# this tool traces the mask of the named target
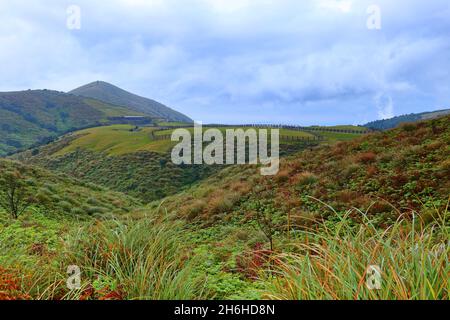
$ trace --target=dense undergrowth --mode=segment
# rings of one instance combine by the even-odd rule
[[[450,172],[450,117],[427,122],[405,125],[398,129],[331,146],[324,146],[283,159],[279,174],[274,177],[261,177],[256,167],[229,167],[187,190],[146,207],[130,202],[127,213],[84,215],[85,219],[74,219],[72,215],[49,214],[45,206],[36,206],[15,221],[2,214],[0,228],[0,298],[67,299],[400,299],[448,299],[449,218]],[[66,285],[68,265],[78,265],[82,271],[82,288],[71,292]],[[369,290],[366,284],[368,266],[377,266],[381,273],[380,290]],[[107,199],[102,199],[105,189],[97,195],[107,206]],[[97,189],[86,187],[92,197]],[[67,192],[74,187],[67,185]]]

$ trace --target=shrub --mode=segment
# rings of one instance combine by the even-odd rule
[[[89,205],[96,206],[100,206],[101,204],[101,202],[96,198],[91,197],[89,198],[88,198],[87,202]]]
[[[69,202],[65,201],[61,201],[58,203],[58,207],[65,211],[67,213],[71,212],[73,205]]]
[[[418,124],[414,123],[405,123],[401,125],[400,126],[401,130],[405,131],[406,132],[411,132],[415,131],[418,127]]]
[[[315,184],[318,180],[318,177],[314,174],[310,172],[304,172],[300,174],[295,176],[293,179],[293,183],[297,185],[299,187],[311,185]]]
[[[191,221],[198,217],[203,212],[206,207],[206,205],[205,201],[201,200],[195,200],[193,203],[188,206],[185,210],[185,215],[187,215],[187,219],[190,221]]]
[[[289,179],[290,172],[287,170],[281,170],[283,171],[279,171],[275,178],[278,183],[284,183],[288,181]]]
[[[363,164],[367,164],[375,162],[377,156],[376,155],[374,152],[367,152],[359,154],[356,157],[356,161]]]
[[[209,210],[211,214],[215,214],[224,213],[232,209],[237,201],[239,197],[235,194],[227,194],[225,195],[217,195],[211,199],[210,198],[209,205]]]
[[[70,212],[72,214],[70,215],[78,216],[85,215],[86,213],[83,209],[79,208],[72,208]]]

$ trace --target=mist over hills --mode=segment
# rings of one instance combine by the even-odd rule
[[[92,98],[116,105],[127,107],[129,109],[137,112],[141,112],[152,117],[163,119],[170,121],[188,122],[192,122],[192,119],[183,114],[172,109],[156,101],[136,95],[108,83],[101,81],[96,81],[78,88],[69,92],[71,94],[84,97]]]

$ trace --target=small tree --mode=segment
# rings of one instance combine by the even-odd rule
[[[274,237],[277,235],[284,224],[284,221],[281,222],[282,216],[275,208],[271,201],[256,201],[251,204],[251,209],[253,209],[255,214],[255,219],[257,223],[259,228],[263,233],[269,241],[271,253],[275,250],[274,245]]]
[[[7,172],[0,179],[0,207],[10,214],[13,219],[17,219],[21,215],[29,208],[33,201],[31,196],[27,189],[27,184],[24,180],[23,176],[17,170],[12,172]]]

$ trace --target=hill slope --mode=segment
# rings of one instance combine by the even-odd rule
[[[41,168],[22,164],[23,163],[13,161],[0,159],[0,181],[10,173],[17,172],[20,176],[20,180],[24,181],[26,186],[24,190],[33,197],[33,207],[40,210],[51,216],[53,214],[63,216],[70,219],[82,220],[91,216],[101,217],[105,215],[109,216],[112,214],[123,214],[140,205],[139,201],[135,199],[122,194],[91,183],[87,183],[62,174],[56,174]],[[1,192],[7,191],[2,189]],[[0,207],[0,212],[3,211]]]
[[[190,243],[200,261],[199,274],[207,274],[206,288],[215,293],[218,298],[261,298],[257,292],[264,291],[263,297],[270,299],[355,299],[359,297],[377,299],[448,299],[448,244],[450,180],[450,116],[431,121],[405,125],[397,129],[369,135],[353,140],[302,152],[283,160],[279,174],[273,177],[262,177],[256,167],[238,166],[228,168],[180,194],[166,198],[160,209],[156,202],[154,208],[185,220],[189,226]],[[383,272],[383,289],[377,292],[358,288],[363,282],[368,265],[378,265]]]
[[[245,208],[254,201],[268,201],[281,212],[296,214],[306,217],[321,217],[328,211],[323,205],[307,197],[311,196],[340,210],[354,207],[379,217],[380,222],[385,222],[398,217],[399,212],[406,212],[426,206],[445,206],[450,195],[450,116],[413,124],[406,124],[399,128],[381,133],[375,133],[347,142],[341,142],[332,146],[326,145],[310,151],[304,151],[282,160],[279,174],[274,177],[261,177],[257,168],[247,167],[236,167],[227,169],[184,194],[169,199],[165,202],[171,211],[179,212],[181,217],[198,218],[203,221],[232,212],[246,212]],[[208,188],[209,192],[201,191]]]
[[[108,83],[100,81],[96,81],[73,90],[69,93],[80,96],[92,98],[116,105],[124,106],[131,110],[144,113],[153,117],[170,121],[193,122],[190,118],[156,101],[133,94]]]
[[[403,123],[414,122],[436,118],[450,114],[450,109],[441,110],[432,112],[427,112],[416,114],[403,115],[389,119],[375,121],[369,123],[364,126],[371,129],[380,130],[385,130],[394,128]]]
[[[398,129],[368,135],[352,141],[323,146],[293,155],[283,160],[279,174],[273,177],[262,177],[255,166],[232,166],[187,190],[124,216],[120,219],[87,220],[84,224],[72,223],[67,219],[50,219],[35,212],[16,221],[0,220],[0,276],[9,279],[5,290],[0,280],[0,294],[15,298],[24,296],[52,299],[196,299],[204,298],[227,299],[341,299],[345,300],[378,299],[408,300],[413,299],[448,299],[449,212],[450,168],[450,116],[430,121],[404,125]],[[83,290],[72,295],[66,291],[66,265],[78,265],[83,271]],[[369,267],[377,265],[382,273],[383,284],[380,290],[370,290],[363,285]],[[64,187],[62,195],[78,185],[57,183],[57,188]],[[103,174],[115,175],[113,165],[108,165]],[[36,182],[52,180],[53,175],[47,173]],[[82,194],[91,192],[96,197],[95,189],[86,188]],[[82,156],[79,164],[93,162]],[[39,177],[29,172],[28,176]]]
[[[169,141],[172,130],[159,130],[165,128],[145,127],[139,128],[129,125],[115,125],[91,128],[75,132],[62,137],[50,144],[15,155],[14,158],[28,163],[40,165],[48,169],[64,172],[89,181],[103,185],[118,191],[125,192],[148,202],[175,194],[221,170],[225,166],[193,165],[174,165],[171,160],[171,148],[177,143]],[[284,156],[321,143],[314,134],[304,131],[281,129],[280,155]],[[359,135],[348,133],[335,133],[329,132],[329,141],[352,139]],[[218,127],[222,131],[229,129]]]
[[[131,115],[142,115],[142,113],[131,111],[123,107],[116,106],[92,99],[83,98],[59,92],[47,90],[28,90],[30,91],[10,92],[0,93],[0,156],[22,149],[27,148],[37,143],[45,142],[65,132],[91,126],[100,125],[107,122],[107,117]]]

